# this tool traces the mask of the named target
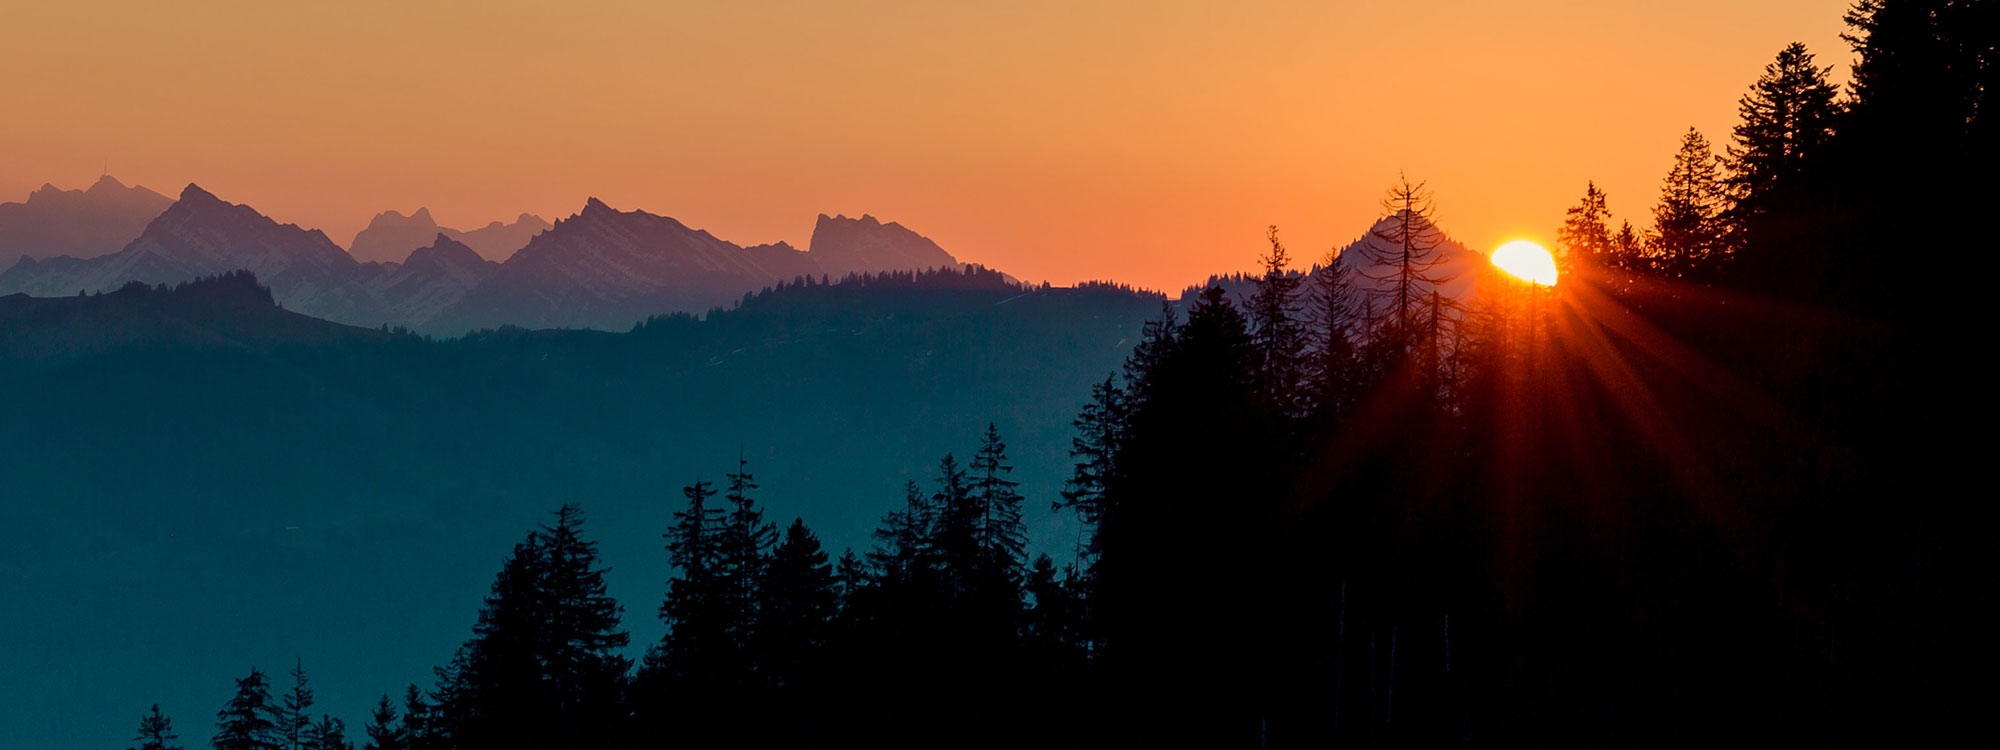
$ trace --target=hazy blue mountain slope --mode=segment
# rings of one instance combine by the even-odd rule
[[[661,317],[630,333],[505,330],[440,342],[312,321],[320,330],[289,333],[290,314],[264,303],[202,321],[193,335],[134,344],[126,333],[162,316],[116,294],[58,300],[0,299],[0,338],[40,342],[0,364],[7,413],[0,431],[0,599],[38,616],[0,620],[0,640],[16,645],[0,688],[0,725],[86,747],[125,742],[130,727],[101,725],[108,711],[160,702],[194,744],[248,662],[279,672],[298,655],[314,673],[323,706],[357,726],[374,696],[428,676],[468,634],[479,601],[509,546],[564,500],[588,509],[636,644],[652,643],[663,629],[654,616],[668,570],[660,536],[689,481],[718,479],[744,453],[774,521],[803,516],[834,549],[867,546],[867,531],[899,501],[905,479],[924,481],[947,450],[966,458],[989,419],[1007,436],[1040,548],[1065,553],[1077,530],[1048,507],[1066,474],[1069,422],[1093,383],[1118,367],[1159,298],[1108,289],[1021,289],[986,271],[778,289],[705,319]]]

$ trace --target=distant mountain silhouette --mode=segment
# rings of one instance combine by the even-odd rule
[[[793,279],[962,266],[934,243],[895,223],[821,216],[811,253],[780,243],[742,247],[655,213],[616,210],[593,198],[579,213],[539,231],[540,219],[525,214],[512,225],[496,223],[470,233],[438,226],[425,208],[407,217],[392,211],[380,215],[355,238],[359,254],[343,251],[319,231],[276,222],[245,205],[228,203],[192,184],[119,252],[92,258],[69,256],[22,260],[0,274],[0,292],[52,297],[113,290],[129,282],[171,284],[242,269],[254,273],[287,309],[367,328],[387,324],[445,336],[503,326],[624,330],[655,314],[704,311]],[[531,232],[535,236],[499,264],[473,242],[495,249]],[[401,263],[388,252],[410,246]]]
[[[824,273],[837,277],[856,272],[869,273],[886,270],[944,268],[958,267],[957,260],[931,240],[894,222],[883,224],[867,213],[858,219],[820,214],[810,241],[809,255]]]
[[[0,293],[23,292],[37,296],[64,296],[78,292],[114,289],[132,281],[154,284],[170,284],[244,269],[257,275],[287,307],[313,315],[346,322],[372,322],[378,311],[357,283],[367,271],[321,232],[275,222],[247,206],[227,203],[191,183],[171,207],[149,223],[139,237],[114,254],[88,259],[61,257],[38,261],[27,258],[0,275]]]
[[[349,254],[360,262],[398,262],[415,249],[429,245],[434,237],[441,234],[468,246],[487,260],[504,261],[528,242],[534,235],[551,228],[550,224],[539,217],[523,212],[512,225],[495,221],[477,230],[465,231],[438,225],[426,207],[421,207],[408,216],[392,210],[376,215],[368,226],[358,233],[348,247]]]
[[[442,233],[435,234],[430,245],[416,249],[401,264],[382,264],[382,269],[368,279],[365,286],[377,304],[382,319],[402,325],[423,329],[439,315],[457,305],[469,292],[483,283],[499,269],[500,264],[483,258],[470,247]]]
[[[552,224],[538,216],[522,212],[511,225],[496,220],[478,229],[468,231],[444,230],[447,236],[468,246],[485,259],[502,263],[528,243],[534,236],[551,228]]]
[[[464,302],[427,325],[434,330],[459,331],[510,324],[533,328],[574,328],[623,329],[651,315],[675,312],[698,312],[727,303],[771,284],[807,276],[843,276],[847,273],[958,266],[950,256],[924,240],[943,262],[903,265],[901,259],[912,254],[871,234],[881,227],[870,219],[865,226],[840,230],[833,257],[842,260],[838,274],[816,261],[816,252],[801,253],[786,243],[742,247],[669,218],[642,211],[619,211],[592,197],[580,213],[559,221],[510,258],[491,279],[468,294]],[[914,234],[893,225],[888,237]]]
[[[127,187],[109,175],[102,176],[87,190],[61,190],[45,183],[22,203],[0,203],[0,270],[11,266],[24,257],[47,258],[58,256],[89,258],[116,252],[139,235],[148,223],[169,207],[174,200],[141,186]]]

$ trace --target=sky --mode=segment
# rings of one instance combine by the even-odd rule
[[[454,0],[177,0],[55,2],[0,0],[0,200],[20,200],[42,183],[84,188],[103,171],[174,196],[188,181],[286,222],[320,228],[345,246],[376,212],[429,207],[441,224],[470,229],[526,211],[552,220],[579,212],[587,197],[671,216],[743,245],[784,240],[804,248],[818,213],[871,214],[926,234],[960,258],[1057,285],[1104,278],[1169,290],[1255,264],[1267,225],[1277,224],[1294,256],[1308,261],[1364,233],[1398,174],[1429,183],[1441,227],[1480,250],[1520,237],[1547,242],[1589,179],[1608,190],[1613,213],[1643,227],[1677,143],[1690,125],[1726,142],[1739,97],[1784,44],[1801,40],[1844,82],[1850,54],[1838,37],[1846,0],[1492,1],[1128,2],[1014,0],[1003,2],[735,0],[731,2]]]

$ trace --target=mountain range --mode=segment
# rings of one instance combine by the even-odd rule
[[[438,225],[427,208],[421,207],[408,216],[392,210],[376,215],[366,228],[359,232],[348,246],[348,251],[356,260],[364,262],[399,262],[416,249],[430,245],[434,236],[443,235],[474,250],[482,258],[498,262],[506,260],[536,235],[551,228],[551,224],[538,216],[522,212],[511,225],[496,220],[479,229],[466,231]]]
[[[68,252],[43,259],[24,256],[0,274],[0,294],[19,292],[41,297],[108,291],[130,282],[168,284],[245,269],[255,274],[286,308],[334,321],[369,327],[389,325],[445,336],[494,327],[626,329],[654,314],[705,311],[785,280],[961,266],[936,243],[896,223],[820,215],[809,251],[782,243],[742,247],[667,217],[640,211],[619,211],[593,198],[575,215],[546,226],[533,215],[466,233],[437,225],[426,209],[408,217],[386,212],[356,237],[355,245],[374,255],[419,242],[400,262],[358,259],[319,231],[276,222],[246,205],[228,203],[192,183],[121,248],[101,255]],[[37,196],[21,207],[60,206],[64,199]],[[502,249],[532,233],[516,251]]]
[[[91,258],[115,252],[137,237],[150,221],[164,211],[174,200],[141,186],[128,187],[106,174],[85,190],[63,190],[47,183],[31,193],[24,203],[0,203],[0,268],[9,267],[24,257],[70,256],[77,258]]]

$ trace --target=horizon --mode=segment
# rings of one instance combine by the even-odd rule
[[[1302,268],[1356,238],[1378,215],[1381,192],[1402,173],[1436,191],[1440,226],[1482,253],[1515,238],[1547,243],[1588,180],[1609,192],[1613,214],[1644,227],[1677,138],[1692,124],[1719,146],[1727,142],[1737,100],[1779,47],[1800,40],[1844,83],[1851,54],[1839,37],[1842,2],[1796,0],[1750,8],[1709,0],[1687,5],[1537,3],[1503,9],[1453,1],[1397,10],[1342,4],[1319,8],[1156,9],[1140,17],[1098,2],[1049,25],[1059,11],[1042,7],[970,10],[887,3],[873,13],[759,4],[711,10],[634,4],[550,14],[521,2],[472,18],[459,3],[330,8],[205,5],[193,13],[139,4],[112,18],[77,7],[35,7],[0,35],[0,61],[16,69],[94,49],[62,74],[22,82],[16,108],[43,115],[0,124],[0,141],[20,145],[0,183],[0,197],[13,201],[45,183],[84,187],[103,172],[172,197],[190,181],[281,222],[323,231],[344,249],[377,213],[428,208],[440,225],[469,230],[529,213],[551,221],[573,214],[588,198],[677,219],[744,246],[781,241],[804,248],[817,214],[875,215],[929,237],[961,259],[1060,286],[1101,279],[1172,290],[1254,266],[1266,225],[1278,225]],[[1395,117],[1372,97],[1400,76],[1430,87]],[[1398,74],[1388,58],[1414,47],[1430,54]],[[844,39],[859,39],[872,54],[845,54]],[[700,29],[667,45],[656,34]],[[358,58],[354,48],[396,53]]]

